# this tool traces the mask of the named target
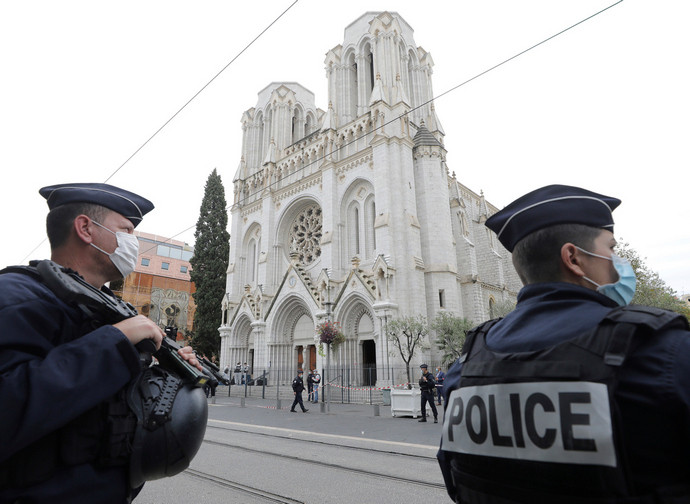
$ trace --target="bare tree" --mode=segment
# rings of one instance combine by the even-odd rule
[[[425,317],[418,315],[398,318],[391,321],[388,325],[387,334],[388,340],[392,342],[393,346],[397,351],[402,359],[405,363],[406,367],[408,388],[411,388],[412,378],[411,380],[410,363],[418,349],[427,349],[429,347],[425,340],[429,331],[429,326]]]

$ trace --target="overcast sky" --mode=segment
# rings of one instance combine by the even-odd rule
[[[299,0],[129,162],[114,172],[160,127],[294,1],[194,1],[0,0],[0,164],[3,176],[0,195],[4,234],[0,251],[0,267],[50,255],[46,244],[34,250],[43,241],[46,206],[37,189],[45,185],[68,182],[108,182],[143,194],[157,205],[138,229],[191,243],[207,177],[215,167],[223,178],[228,202],[232,201],[232,180],[241,157],[241,113],[257,104],[257,93],[273,81],[297,81],[314,93],[318,108],[328,109],[325,52],[343,42],[344,27],[368,11],[397,11],[414,30],[415,43],[431,53],[434,62],[433,87],[437,96],[614,3],[596,0],[549,0],[347,1]],[[630,244],[678,294],[690,292],[687,183],[690,118],[690,74],[688,67],[690,3],[686,0],[627,0],[477,79],[437,99],[435,108],[446,133],[447,162],[460,181],[500,208],[527,191],[551,183],[578,185],[624,200],[615,214],[617,238]]]

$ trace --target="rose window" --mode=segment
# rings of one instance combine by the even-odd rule
[[[320,242],[322,234],[322,215],[321,208],[317,205],[313,205],[306,208],[295,217],[290,228],[290,250],[298,252],[299,256],[299,260],[303,265],[308,265],[315,261],[320,255]]]

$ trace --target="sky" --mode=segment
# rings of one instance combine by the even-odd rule
[[[690,74],[688,66],[690,3],[685,0],[625,0],[621,2],[593,0],[515,0],[379,1],[268,0],[251,2],[222,1],[138,0],[0,0],[0,211],[3,218],[0,267],[50,256],[45,234],[46,205],[37,190],[46,185],[71,182],[106,182],[140,193],[157,205],[137,229],[191,244],[207,178],[215,168],[224,182],[227,202],[232,203],[232,180],[241,158],[241,113],[257,104],[257,93],[272,82],[298,82],[313,92],[319,109],[328,109],[325,53],[342,42],[345,27],[367,11],[398,11],[413,29],[415,43],[432,54],[435,109],[446,134],[447,164],[458,180],[499,208],[532,189],[552,183],[576,185],[623,200],[615,215],[617,240],[628,243],[677,294],[690,293],[690,227],[685,224],[690,122]],[[581,21],[578,25],[486,73],[491,68]],[[188,105],[147,142],[188,101]]]

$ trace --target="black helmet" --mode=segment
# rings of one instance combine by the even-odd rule
[[[208,407],[206,398],[202,389],[185,383],[176,375],[155,364],[144,370],[130,386],[127,392],[127,402],[137,418],[137,425],[134,436],[130,461],[130,486],[135,489],[147,481],[172,476],[186,469],[197,452],[204,437],[208,416]]]

